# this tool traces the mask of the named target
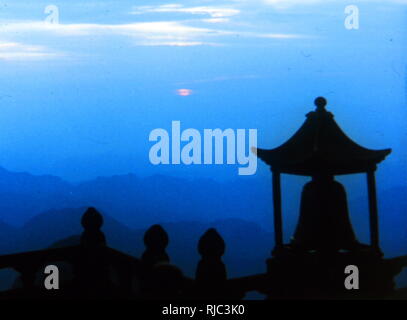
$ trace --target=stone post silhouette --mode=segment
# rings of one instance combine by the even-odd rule
[[[197,295],[201,298],[216,298],[225,297],[226,282],[227,276],[226,268],[222,260],[222,257],[225,251],[225,243],[223,239],[215,229],[211,228],[206,231],[200,239],[198,245],[198,251],[202,258],[201,259],[198,264],[196,272],[196,283]]]
[[[81,223],[84,229],[80,239],[80,248],[75,265],[75,285],[85,297],[89,295],[94,296],[101,296],[109,294],[110,285],[111,283],[109,278],[106,241],[103,233],[100,229],[103,224],[103,217],[94,207],[89,207],[82,217]]]
[[[153,299],[174,299],[179,298],[183,295],[184,281],[184,277],[181,270],[177,267],[169,263],[170,259],[166,251],[169,241],[168,233],[159,225],[152,225],[145,233],[144,238],[144,242],[146,249],[142,256],[143,274],[141,285],[142,292],[146,298]]]
[[[166,248],[169,242],[168,233],[159,225],[157,224],[150,227],[145,233],[144,238],[144,242],[146,249],[142,256],[142,261],[146,267],[151,268],[158,263],[167,262],[167,264],[170,260],[166,252]]]

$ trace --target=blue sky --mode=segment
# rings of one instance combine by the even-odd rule
[[[161,173],[179,175],[236,178],[236,168],[222,167],[155,167],[150,164],[148,158],[150,131],[156,128],[170,129],[172,120],[180,120],[183,128],[254,128],[258,130],[258,146],[271,148],[283,142],[299,127],[317,95],[325,96],[340,125],[353,139],[370,148],[393,148],[393,153],[386,162],[384,172],[398,173],[387,185],[402,185],[407,177],[406,165],[406,48],[407,0],[386,1],[254,0],[154,2],[148,1],[72,1],[0,1],[0,165],[12,170],[53,174],[75,181],[106,175],[131,172],[142,175]],[[360,25],[358,30],[347,30],[344,26],[346,5],[356,5],[359,9]],[[59,9],[59,24],[48,24],[44,10],[51,3]],[[269,174],[264,166],[259,165],[259,174]]]

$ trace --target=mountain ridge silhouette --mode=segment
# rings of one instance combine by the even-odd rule
[[[210,221],[222,218],[244,217],[250,211],[250,220],[257,221],[269,221],[271,210],[268,199],[269,191],[269,181],[264,183],[254,180],[221,183],[211,179],[199,179],[191,180],[161,175],[156,175],[142,178],[132,174],[102,177],[76,184],[71,184],[57,177],[51,176],[37,176],[26,173],[15,173],[1,168],[0,173],[0,220],[12,226],[21,226],[35,216],[49,210],[93,206],[103,211],[114,213],[116,219],[130,227],[134,228],[141,225],[151,225],[158,221],[180,221],[185,220]],[[261,192],[260,197],[265,200],[259,201],[253,197],[253,192]],[[266,228],[272,228],[267,223]]]

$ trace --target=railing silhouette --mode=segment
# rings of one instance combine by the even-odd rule
[[[222,260],[225,249],[225,242],[215,229],[209,229],[203,234],[198,243],[198,249],[201,259],[198,263],[194,279],[185,276],[177,266],[171,264],[166,250],[169,240],[167,233],[160,225],[154,225],[145,232],[144,238],[145,250],[140,259],[128,255],[107,246],[105,237],[102,231],[103,218],[94,208],[90,208],[84,213],[81,222],[84,229],[81,236],[80,245],[0,256],[0,269],[10,268],[19,273],[23,288],[12,288],[0,293],[0,298],[124,298],[151,299],[242,299],[248,291],[255,291],[266,294],[269,298],[276,297],[284,297],[283,291],[290,289],[290,285],[295,281],[293,287],[304,281],[303,276],[310,270],[320,272],[310,260],[302,261],[303,265],[298,265],[298,259],[289,256],[278,260],[269,261],[269,269],[267,273],[238,278],[228,279],[226,267]],[[47,290],[39,277],[43,272],[46,265],[64,263],[72,266],[71,280],[61,284],[59,290]],[[383,264],[389,275],[397,274],[407,263],[407,256],[373,262]],[[394,292],[387,285],[393,281],[384,277],[382,289],[386,292]],[[288,270],[292,270],[290,283],[281,275]],[[60,278],[64,277],[61,270]]]
[[[187,278],[177,266],[170,264],[170,259],[166,251],[169,240],[167,233],[160,225],[154,225],[145,232],[144,238],[145,250],[140,259],[128,255],[107,246],[106,240],[101,228],[103,224],[103,217],[93,208],[89,208],[84,214],[81,222],[84,229],[80,239],[79,245],[60,248],[41,250],[0,256],[0,269],[12,269],[19,273],[23,288],[14,288],[0,293],[0,298],[24,298],[28,297],[67,298],[95,298],[100,297],[154,299],[203,299],[207,298],[240,299],[244,297],[245,292],[261,288],[265,274],[235,279],[227,279],[226,267],[222,261],[222,256],[225,250],[225,244],[222,238],[215,229],[209,229],[200,239],[198,248],[201,258],[198,264],[196,275],[196,279]],[[59,290],[47,290],[37,276],[42,273],[46,265],[57,264],[63,262],[72,266],[72,280],[61,286]]]

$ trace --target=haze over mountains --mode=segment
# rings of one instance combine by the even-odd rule
[[[207,179],[190,180],[160,175],[144,178],[140,178],[133,174],[100,178],[74,185],[54,176],[36,176],[26,173],[14,173],[0,167],[0,253],[6,253],[45,248],[60,240],[81,234],[80,217],[87,206],[93,206],[102,212],[105,218],[104,231],[111,246],[131,254],[140,255],[143,249],[142,236],[148,226],[158,223],[165,225],[171,237],[169,251],[174,250],[174,257],[181,262],[183,255],[175,251],[183,249],[186,257],[196,256],[196,244],[201,234],[209,227],[216,227],[226,239],[228,250],[225,259],[238,259],[259,260],[260,265],[264,265],[264,259],[268,257],[273,246],[272,225],[271,186],[269,179],[255,178],[221,183]],[[400,187],[379,192],[380,225],[382,248],[387,256],[407,253],[407,189]],[[286,242],[297,222],[301,184],[289,182],[283,184],[284,226]],[[349,204],[352,220],[358,235],[365,243],[368,239],[368,224],[367,201],[363,196],[354,197],[348,192]]]
[[[131,227],[147,226],[158,222],[194,220],[201,221],[209,221],[221,218],[247,216],[250,221],[269,221],[271,209],[269,195],[270,190],[269,181],[264,181],[261,189],[257,186],[259,181],[250,180],[222,184],[209,179],[203,179],[189,180],[159,175],[144,178],[140,178],[132,174],[109,177],[104,177],[74,185],[54,176],[36,176],[25,173],[12,173],[0,167],[0,220],[19,227],[38,214],[52,209],[75,208],[89,206],[93,206],[112,215],[118,220]],[[255,194],[262,191],[265,194]]]

